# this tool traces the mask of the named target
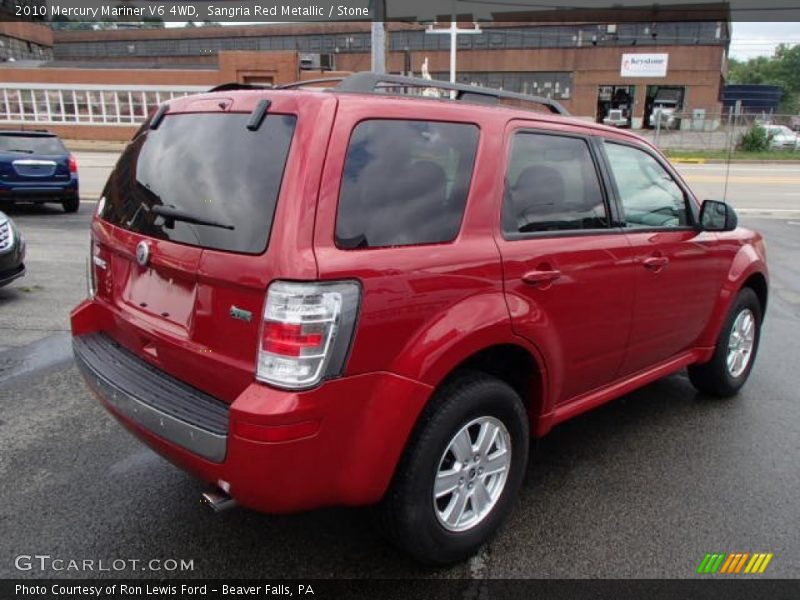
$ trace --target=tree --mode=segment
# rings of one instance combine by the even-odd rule
[[[51,19],[50,27],[54,30],[93,30],[94,28],[90,22],[74,21],[67,17],[62,15],[56,15]]]
[[[163,20],[159,17],[143,17],[143,28],[165,28],[165,24]]]
[[[773,56],[769,57],[762,56],[744,61],[733,59],[729,60],[728,83],[778,85],[784,90],[780,108],[781,112],[796,113],[800,107],[800,53],[800,44],[792,46],[786,44],[782,44],[777,47]]]

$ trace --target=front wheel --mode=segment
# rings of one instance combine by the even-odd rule
[[[762,319],[762,311],[760,301],[752,289],[744,288],[740,292],[732,306],[718,340],[713,357],[708,363],[690,366],[688,370],[690,381],[700,391],[718,397],[729,397],[735,395],[747,381],[755,359],[760,339],[760,331]]]
[[[390,488],[379,509],[383,529],[396,545],[424,563],[442,565],[459,562],[474,554],[498,529],[510,511],[523,479],[528,457],[529,435],[527,414],[517,393],[503,381],[481,373],[471,373],[456,378],[438,390],[415,428]]]

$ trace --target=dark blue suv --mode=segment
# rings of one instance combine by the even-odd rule
[[[67,213],[77,212],[79,208],[79,191],[77,162],[55,134],[45,131],[0,131],[0,203],[29,202],[41,203],[50,202],[60,202]]]

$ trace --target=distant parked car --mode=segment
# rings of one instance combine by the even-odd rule
[[[793,132],[788,126],[782,125],[765,125],[764,127],[767,133],[769,140],[770,148],[778,150],[796,150],[800,149],[800,139],[797,133]]]
[[[61,203],[65,212],[73,213],[79,210],[79,187],[77,161],[55,134],[45,131],[0,131],[0,202],[8,202]]]
[[[0,288],[25,274],[24,257],[25,259],[25,241],[21,233],[17,228],[12,220],[0,211]]]

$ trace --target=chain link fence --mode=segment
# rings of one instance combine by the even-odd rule
[[[756,113],[711,113],[700,109],[678,112],[657,112],[652,115],[648,123],[652,128],[637,132],[647,138],[662,150],[715,152],[732,154],[741,150],[742,136],[752,129],[755,124],[761,125],[767,131],[769,151],[782,151],[797,152],[800,159],[800,115]]]

